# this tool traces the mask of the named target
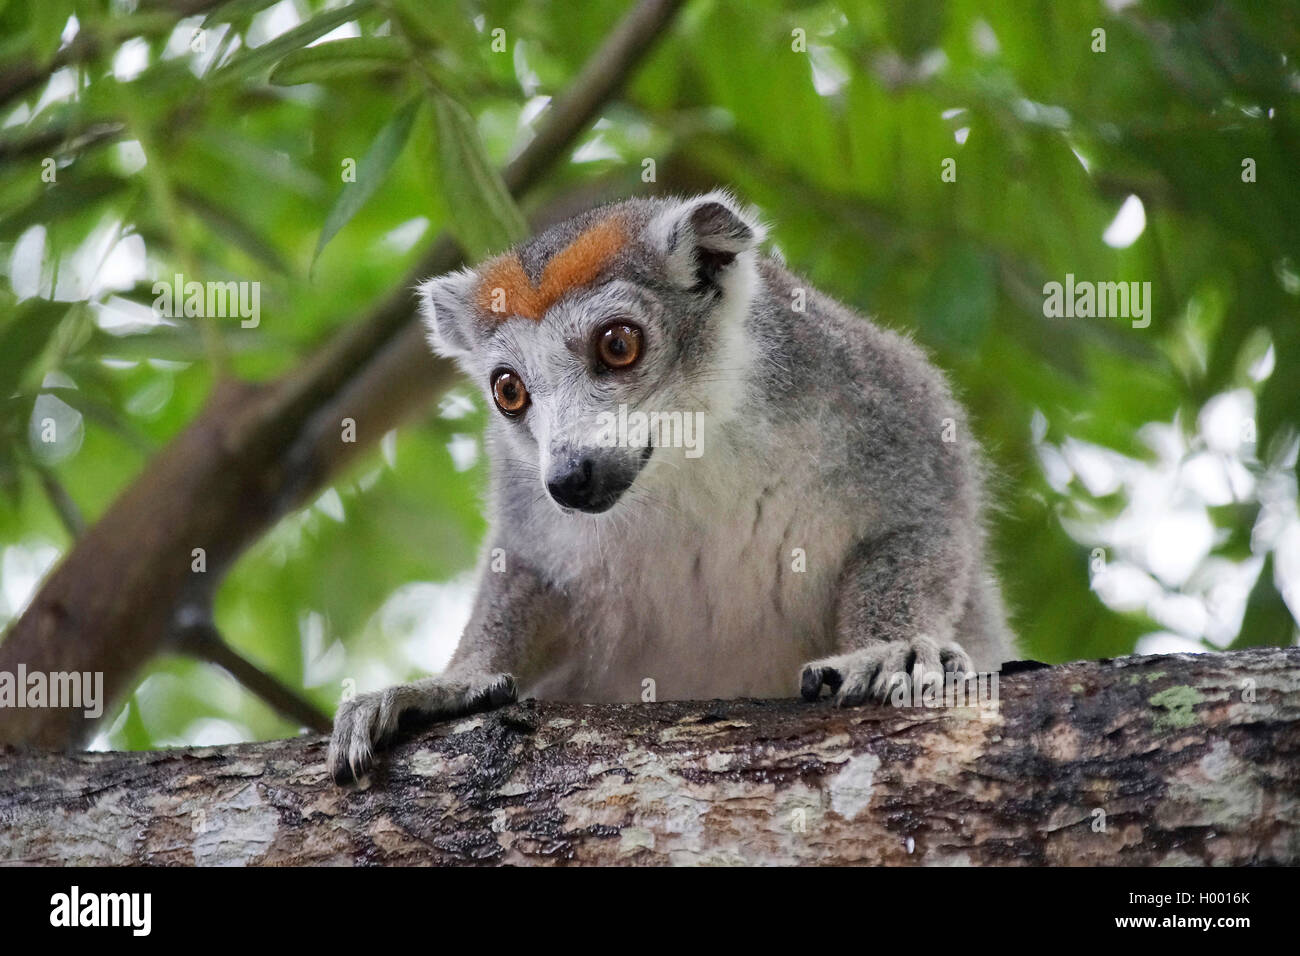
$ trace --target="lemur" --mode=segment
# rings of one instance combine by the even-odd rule
[[[484,393],[492,417],[487,431],[489,523],[471,618],[444,674],[348,699],[338,710],[329,751],[329,770],[340,783],[364,775],[404,715],[449,718],[513,702],[519,692],[539,699],[596,702],[639,701],[651,685],[658,699],[821,696],[824,688],[844,707],[884,700],[897,676],[992,670],[1010,656],[1011,638],[986,544],[982,458],[961,405],[919,347],[812,288],[759,248],[766,228],[727,192],[688,198],[639,198],[606,205],[561,223],[481,266],[429,279],[418,291],[432,349],[454,361]],[[650,439],[609,440],[609,413],[618,410],[697,416],[703,441],[695,451]]]

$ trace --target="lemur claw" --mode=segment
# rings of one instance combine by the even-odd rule
[[[328,770],[337,783],[346,784],[363,778],[374,766],[374,749],[388,742],[396,732],[402,715],[411,712],[422,713],[441,718],[451,718],[482,710],[496,708],[515,701],[518,687],[510,674],[495,674],[471,681],[432,678],[412,684],[395,686],[344,701],[337,711],[327,759]]]
[[[901,681],[919,682],[926,674],[947,672],[962,673],[973,669],[969,655],[955,642],[940,642],[925,636],[917,636],[908,640],[882,641],[848,653],[811,662],[803,668],[801,680],[801,695],[806,702],[820,698],[822,686],[828,687],[837,706],[857,706],[870,701],[881,703],[887,701],[894,687]]]

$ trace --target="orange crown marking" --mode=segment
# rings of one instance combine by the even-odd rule
[[[516,254],[508,253],[493,260],[484,268],[476,296],[477,305],[483,311],[502,319],[514,315],[540,321],[544,314],[565,292],[592,282],[626,242],[626,234],[621,223],[613,217],[597,223],[586,230],[548,262],[537,285],[533,286],[524,271]]]

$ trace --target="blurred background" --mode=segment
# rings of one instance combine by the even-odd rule
[[[176,0],[0,0],[0,628],[13,624],[61,557],[203,407],[221,373],[260,383],[285,375],[404,284],[439,234],[450,234],[471,261],[521,233],[520,217],[544,222],[608,198],[731,186],[772,224],[770,250],[821,288],[923,343],[963,394],[996,473],[995,545],[1024,656],[1046,661],[1295,642],[1300,589],[1296,472],[1300,355],[1300,4],[1185,0],[831,0],[689,0],[653,39],[638,70],[515,208],[496,173],[531,142],[553,105],[631,6],[626,0],[532,3],[503,0]],[[440,670],[468,617],[479,538],[485,411],[476,391],[458,382],[372,446],[240,556],[216,593],[215,622],[234,651],[329,715],[347,686],[364,691]],[[168,652],[155,656],[98,731],[95,747],[134,749],[290,736],[299,727],[217,665]],[[259,324],[160,315],[154,282],[189,279],[259,283]],[[1150,321],[1045,315],[1045,284],[1075,280],[1151,283]]]

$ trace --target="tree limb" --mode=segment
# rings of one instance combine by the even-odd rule
[[[46,64],[23,63],[0,72],[0,109],[49,80],[56,71],[70,66],[78,66],[91,62],[115,41],[126,37],[103,37],[94,35],[83,29],[68,45],[55,53]],[[151,28],[139,31],[147,36],[169,33],[179,19],[207,12],[225,0],[180,0],[180,2],[147,5],[156,11],[172,14],[153,22]]]
[[[283,716],[319,733],[329,733],[333,721],[305,697],[235,651],[224,639],[205,611],[193,624],[180,628],[176,638],[177,647],[197,658],[220,667]]]
[[[883,707],[843,709],[791,700],[592,705],[527,702],[437,727],[392,749],[364,788],[339,788],[326,776],[324,737],[159,752],[56,754],[0,751],[0,817],[9,836],[0,845],[0,862],[82,864],[413,864],[417,863],[1076,864],[1294,864],[1300,861],[1300,648],[1120,659],[1007,672],[999,681],[999,709],[986,720],[969,711]]]

